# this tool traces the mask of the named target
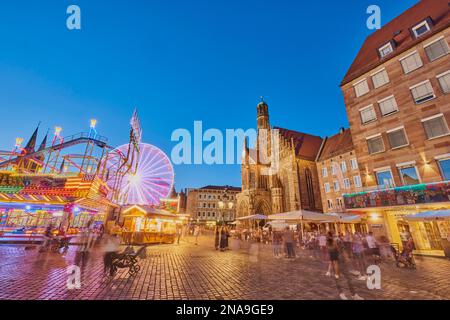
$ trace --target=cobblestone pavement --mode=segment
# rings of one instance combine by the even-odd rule
[[[0,299],[40,299],[44,300],[99,299],[103,300],[116,299],[124,300],[129,299],[141,300],[152,299],[272,299],[276,300],[293,299],[339,299],[334,278],[324,276],[327,268],[326,263],[312,257],[308,251],[300,251],[296,260],[274,259],[270,246],[253,244],[232,240],[229,251],[219,252],[212,248],[213,239],[206,237],[200,240],[199,245],[194,245],[192,240],[186,239],[180,244],[152,246],[147,248],[148,257],[140,262],[141,270],[136,276],[130,277],[125,269],[121,269],[113,280],[103,277],[102,252],[99,246],[85,258],[81,258],[74,246],[65,256],[53,253],[41,253],[18,246],[0,246]],[[381,290],[368,290],[365,282],[354,278],[353,282],[360,296],[366,299],[450,299],[450,283],[448,275],[450,271],[450,261],[437,258],[422,258],[417,260],[418,270],[397,269],[392,262],[384,262],[381,266]],[[82,288],[77,290],[67,290],[67,267],[73,264],[80,266],[82,274]],[[346,282],[342,279],[338,281],[347,289]]]

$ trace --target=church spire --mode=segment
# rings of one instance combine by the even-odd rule
[[[47,144],[47,140],[49,131],[48,129],[47,132],[44,138],[41,143],[39,148],[38,151],[41,151],[45,149]]]
[[[35,152],[36,143],[37,141],[37,137],[40,125],[40,121],[39,123],[31,137],[27,143],[24,149],[28,152],[26,153],[31,153]]]

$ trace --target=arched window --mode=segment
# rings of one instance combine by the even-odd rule
[[[313,183],[312,178],[312,174],[310,169],[308,167],[305,171],[306,182],[308,198],[309,206],[312,209],[316,208],[315,207],[315,201]]]

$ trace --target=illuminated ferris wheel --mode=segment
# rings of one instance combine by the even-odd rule
[[[174,181],[174,171],[171,162],[164,152],[152,145],[144,143],[139,143],[139,154],[133,159],[131,164],[132,170],[124,175],[120,182],[119,188],[121,196],[120,199],[120,204],[155,205],[159,205],[160,199],[168,197],[172,189]],[[113,154],[126,154],[130,145],[126,144],[117,148]],[[116,159],[108,158],[108,167],[114,167]],[[113,183],[112,177],[108,180],[108,184]]]

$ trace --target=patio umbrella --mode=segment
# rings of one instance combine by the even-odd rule
[[[254,214],[256,215],[251,215],[243,217],[236,219],[237,220],[266,220],[268,217],[266,215],[258,214]]]
[[[267,219],[274,220],[299,220],[317,222],[334,222],[339,220],[339,217],[331,215],[315,212],[304,210],[298,210],[294,211],[269,215]]]

